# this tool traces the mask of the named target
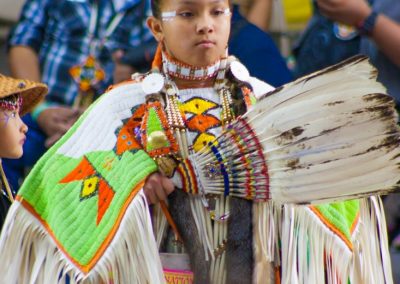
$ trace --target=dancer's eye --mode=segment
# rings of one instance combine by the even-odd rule
[[[184,12],[180,12],[178,15],[184,18],[190,18],[194,16],[194,13],[189,11],[182,11]]]

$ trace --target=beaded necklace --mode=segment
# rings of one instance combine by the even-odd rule
[[[175,67],[183,64],[175,62],[171,62],[171,59],[164,53],[162,54],[163,66],[163,72],[166,78],[165,88],[167,101],[166,110],[169,124],[175,133],[179,148],[180,159],[184,160],[189,157],[189,152],[193,151],[188,142],[185,122],[179,109],[179,104],[178,88],[172,78],[184,78],[189,73],[188,80],[206,80],[211,76],[215,78],[214,88],[217,92],[220,98],[222,112],[220,118],[222,126],[223,127],[233,120],[235,117],[231,110],[231,105],[232,101],[229,82],[226,78],[225,80],[228,64],[228,58],[225,57],[209,66],[201,68],[187,65],[183,68]],[[202,195],[203,206],[209,211],[211,219],[217,221],[224,221],[228,218],[229,213],[218,214],[215,210],[210,209],[210,207],[206,197],[204,191],[200,190],[200,192],[195,192]],[[191,192],[193,189],[188,188]],[[195,74],[203,74],[201,76]]]
[[[220,97],[222,112],[221,121],[223,126],[232,121],[235,118],[230,109],[232,101],[229,81],[225,78],[228,65],[228,58],[225,57],[209,66],[203,67],[194,67],[173,61],[164,53],[162,53],[163,63],[163,72],[166,77],[166,81],[165,88],[167,96],[167,101],[169,98],[171,105],[171,109],[167,107],[168,115],[170,119],[170,125],[180,128],[185,128],[184,122],[181,115],[177,104],[178,100],[178,89],[175,83],[171,78],[177,78],[200,81],[206,80],[210,78],[215,77],[214,89],[216,90]]]
[[[197,81],[203,81],[215,77],[220,69],[220,64],[222,60],[219,60],[208,66],[202,67],[196,67],[176,61],[167,54],[163,52],[162,54],[163,62],[163,70],[167,76],[188,80]]]

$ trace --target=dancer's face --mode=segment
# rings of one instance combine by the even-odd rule
[[[194,66],[206,66],[215,62],[225,55],[227,45],[230,31],[230,24],[231,14],[229,11],[229,0],[162,0],[160,4],[161,15],[159,19],[152,17],[148,18],[148,24],[157,40],[162,43],[167,52],[173,57],[184,63]]]
[[[26,139],[26,133],[28,129],[26,125],[21,119],[19,113],[19,108],[15,110],[6,110],[0,108],[0,158],[18,158],[22,156],[23,152],[23,145]]]

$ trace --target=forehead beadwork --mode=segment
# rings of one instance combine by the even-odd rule
[[[173,20],[174,17],[176,17],[176,11],[171,11],[167,12],[162,12],[161,15],[161,19],[164,21],[169,21]]]
[[[8,96],[4,98],[0,98],[0,109],[12,111],[16,110],[19,108],[21,108],[22,102],[22,96],[21,98],[20,94],[13,94],[15,95]]]
[[[166,11],[161,13],[161,19],[164,21],[170,21],[174,19],[177,15],[177,12],[175,11]],[[230,8],[226,8],[223,10],[223,14],[226,15],[230,15],[231,13]]]

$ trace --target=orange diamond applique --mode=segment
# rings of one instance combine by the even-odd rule
[[[112,201],[115,194],[112,188],[102,176],[95,170],[94,166],[90,163],[86,157],[84,157],[75,169],[74,169],[58,183],[67,183],[81,181],[82,183],[80,193],[79,195],[81,203],[88,199],[98,196],[98,203],[96,224],[98,225],[101,221],[103,217],[108,209]]]

